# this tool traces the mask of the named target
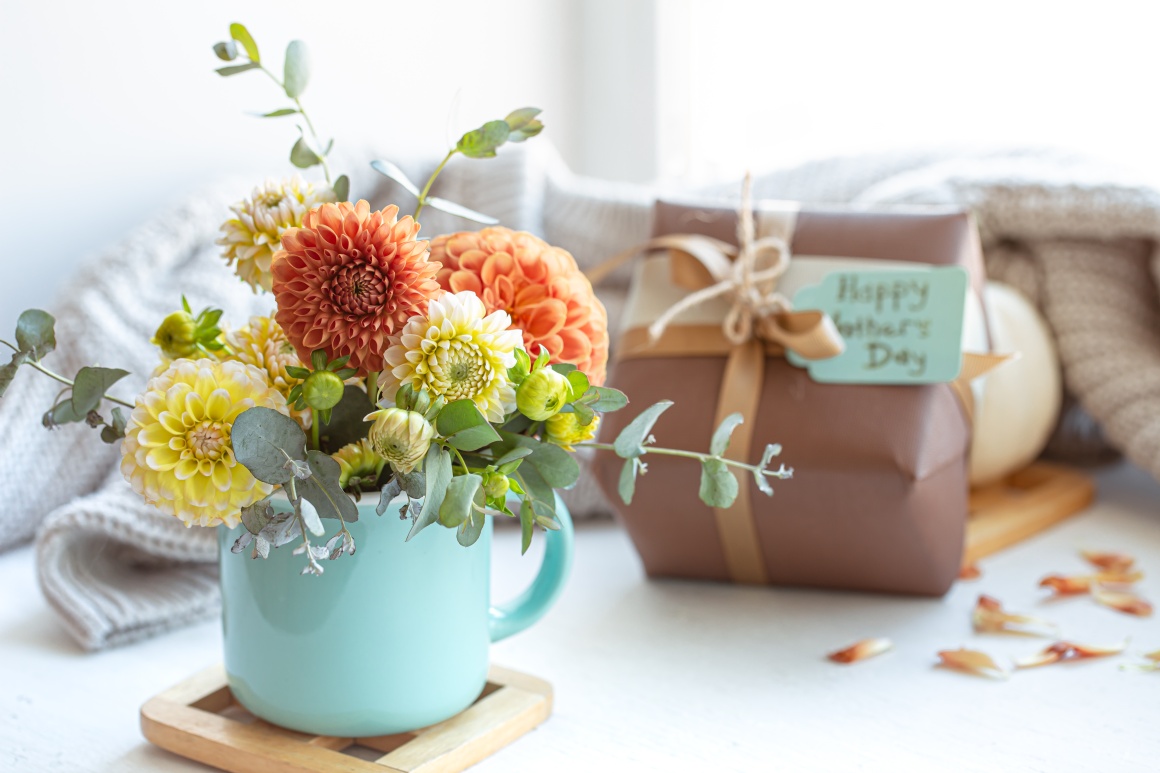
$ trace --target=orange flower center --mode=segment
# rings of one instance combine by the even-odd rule
[[[186,443],[194,458],[201,460],[205,459],[215,461],[222,457],[228,438],[228,428],[224,426],[222,422],[212,421],[204,421],[190,429],[186,436]]]
[[[387,295],[387,285],[377,267],[364,263],[342,265],[323,286],[334,306],[343,313],[358,315],[377,313],[383,305]]]

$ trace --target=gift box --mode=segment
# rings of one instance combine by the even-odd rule
[[[623,461],[608,453],[597,457],[593,469],[635,545],[649,576],[934,595],[942,595],[956,578],[961,561],[968,502],[968,454],[971,436],[972,365],[948,382],[923,384],[821,383],[785,357],[786,341],[762,335],[762,320],[750,320],[740,337],[729,298],[711,289],[723,273],[706,270],[712,264],[677,235],[697,234],[721,242],[725,260],[738,244],[739,212],[733,208],[661,201],[655,207],[653,252],[635,262],[633,282],[610,384],[632,396],[633,406],[605,417],[600,438],[613,439],[641,408],[663,399],[675,402],[653,428],[659,445],[704,450],[721,418],[738,410],[746,420],[735,432],[727,456],[754,462],[769,442],[784,447],[779,460],[795,470],[792,480],[772,481],[776,495],[767,497],[748,473],[741,474],[738,500],[729,508],[709,508],[698,499],[699,462],[689,459],[647,454],[647,473],[640,477],[630,506],[616,496]],[[971,217],[962,211],[931,209],[880,212],[805,208],[786,202],[761,202],[753,206],[754,237],[764,245],[781,245],[783,269],[775,288],[785,298],[837,271],[959,266],[969,272],[962,347],[989,351],[985,317],[979,302],[984,276],[977,233]],[[792,318],[780,330],[792,339]],[[771,315],[793,317],[773,308]],[[858,324],[875,325],[871,316]]]

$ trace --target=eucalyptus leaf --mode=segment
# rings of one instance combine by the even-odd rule
[[[271,548],[271,542],[257,535],[254,540],[254,546],[251,558],[256,559],[260,558],[267,559]]]
[[[267,497],[253,504],[241,509],[241,521],[249,534],[259,534],[270,522],[274,516],[274,512],[271,502]]]
[[[260,60],[258,48],[253,38],[245,26],[239,23],[232,23],[229,29],[231,38],[241,44],[247,55],[255,65],[260,62]]]
[[[759,467],[763,469],[767,467],[773,458],[781,454],[782,450],[782,446],[779,444],[767,444],[763,452]]]
[[[74,411],[79,414],[85,414],[97,408],[109,387],[129,374],[126,370],[113,368],[93,367],[85,367],[80,369],[76,375],[71,397]]]
[[[760,491],[768,496],[773,496],[774,491],[768,480],[767,476],[763,473],[761,469],[756,469],[752,472],[757,486]]]
[[[531,107],[524,107],[511,112],[504,119],[511,131],[518,131],[533,123],[536,116],[542,112],[540,109]]]
[[[577,402],[570,406],[577,416],[580,425],[585,426],[590,425],[595,418],[595,413],[593,409],[586,404]]]
[[[56,343],[54,327],[55,323],[53,316],[46,312],[38,309],[29,309],[21,313],[17,321],[16,336],[16,341],[18,349],[31,355],[32,359],[39,360],[55,349]]]
[[[450,453],[434,443],[428,451],[424,462],[425,490],[423,505],[421,510],[406,538],[408,541],[438,519],[438,513],[452,477],[452,465]]]
[[[321,163],[321,158],[310,146],[307,142],[304,137],[300,137],[293,146],[290,155],[290,161],[295,166],[303,169],[312,167]]]
[[[19,367],[27,360],[30,355],[25,352],[15,352],[8,363],[0,367],[0,396],[1,398],[14,379]]]
[[[345,174],[338,177],[335,181],[333,188],[337,201],[341,202],[345,202],[349,200],[350,186],[350,178]]]
[[[469,519],[476,496],[482,485],[482,477],[476,473],[453,477],[448,485],[445,497],[439,509],[439,522],[444,526],[450,528],[456,528]]]
[[[222,41],[214,44],[213,51],[218,58],[224,61],[232,61],[237,58],[237,48],[234,40]]]
[[[702,460],[702,472],[699,495],[702,501],[707,505],[717,508],[729,508],[737,497],[739,487],[737,479],[721,459],[710,457]]]
[[[666,400],[657,403],[644,410],[623,429],[614,442],[614,452],[622,458],[631,458],[640,456],[645,453],[644,445],[660,415],[674,404]]]
[[[416,469],[409,473],[399,473],[397,476],[399,479],[403,489],[407,494],[409,498],[416,500],[423,499],[426,494],[426,475],[424,471]]]
[[[507,141],[511,133],[511,129],[505,121],[499,120],[497,121],[489,121],[479,128],[466,133],[461,137],[456,146],[456,150],[470,158],[487,158],[496,156],[496,149]]]
[[[468,517],[459,525],[456,536],[460,546],[469,547],[477,542],[482,532],[486,522],[486,514],[472,507],[468,513]],[[480,491],[475,494],[475,504],[482,507],[485,499],[484,492]]]
[[[521,446],[516,446],[505,452],[495,460],[494,464],[498,468],[502,467],[512,462],[517,461],[531,454],[533,448]]]
[[[288,45],[285,53],[283,85],[286,95],[293,99],[299,97],[304,91],[310,78],[311,62],[308,48],[302,40],[292,40]]]
[[[722,456],[728,448],[732,434],[736,427],[740,425],[745,421],[742,413],[736,412],[725,417],[714,432],[710,444],[710,453],[715,456]]]
[[[227,77],[258,68],[261,66],[255,62],[250,62],[239,65],[235,65],[219,68],[215,70],[220,76]]]
[[[294,108],[283,108],[259,115],[260,117],[267,118],[281,117],[296,114],[300,111]]]
[[[628,403],[628,398],[623,392],[609,387],[594,386],[590,388],[582,400],[595,411],[603,413],[613,412],[624,408]],[[589,399],[589,395],[594,395],[593,399]]]
[[[254,539],[254,535],[248,531],[245,531],[237,538],[231,548],[231,553],[237,554],[242,552],[245,548],[249,546],[250,542]]]
[[[387,508],[402,492],[403,488],[397,475],[393,475],[381,489],[379,504],[376,507],[376,514],[380,516],[385,512]]]
[[[556,445],[542,442],[536,439],[506,431],[500,431],[502,442],[492,447],[493,452],[502,458],[510,449],[518,447],[530,448],[531,452],[526,459],[527,464],[535,468],[541,478],[552,488],[566,488],[571,486],[579,479],[580,470],[579,465],[573,456]],[[549,503],[554,498],[548,497]]]
[[[425,200],[425,204],[430,207],[461,218],[487,225],[495,225],[500,222],[497,218],[484,214],[443,198],[430,196]]]
[[[273,409],[262,407],[254,407],[242,412],[234,422],[231,429],[231,441],[236,460],[244,465],[258,480],[272,484],[284,484],[294,476],[287,462],[306,459],[306,436],[297,422]]]
[[[297,504],[297,513],[306,529],[312,534],[316,536],[321,536],[325,533],[325,529],[322,523],[316,507],[308,500],[299,500]],[[299,495],[305,497],[303,492]],[[304,488],[300,484],[298,488]]]
[[[534,523],[534,518],[533,505],[531,500],[526,499],[522,501],[519,513],[519,517],[521,526],[521,555],[525,554],[530,546],[532,539]]]
[[[399,167],[391,162],[383,160],[375,160],[371,162],[371,167],[376,171],[394,181],[417,199],[420,195],[420,190],[407,176]]]
[[[638,467],[640,460],[634,457],[625,460],[619,477],[618,486],[618,493],[625,505],[630,505],[634,496]]]
[[[553,489],[534,466],[525,463],[514,475],[522,490],[535,501],[550,509],[554,509],[555,494]]]
[[[589,390],[590,386],[588,377],[581,371],[576,368],[566,373],[566,377],[571,387],[571,395],[570,399],[574,401],[579,399]]]
[[[71,401],[72,400],[64,400],[51,408],[47,415],[49,416],[52,425],[60,425],[85,421],[87,417],[87,412],[81,413],[76,412]]]
[[[501,440],[499,435],[471,400],[464,399],[449,403],[439,413],[436,422],[436,427],[440,435],[446,438],[449,444],[462,451],[473,451]]]
[[[300,495],[313,505],[319,517],[326,518],[340,518],[348,522],[358,521],[358,508],[351,498],[344,492],[339,484],[341,469],[339,463],[329,455],[316,450],[311,450],[306,454],[312,476],[297,482],[297,489]],[[319,534],[323,532],[311,528],[312,533]]]

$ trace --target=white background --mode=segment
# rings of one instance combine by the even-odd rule
[[[0,229],[0,335],[7,335],[21,308],[48,303],[76,262],[117,240],[125,231],[205,185],[234,175],[241,196],[262,178],[291,171],[285,155],[296,134],[292,118],[261,120],[247,114],[283,106],[285,100],[260,72],[219,79],[211,47],[235,20],[246,22],[275,70],[288,40],[303,37],[313,52],[314,77],[304,99],[323,133],[338,138],[337,151],[371,144],[391,157],[441,153],[450,136],[524,104],[544,108],[549,138],[576,172],[625,181],[721,179],[819,156],[947,144],[1025,144],[1062,146],[1102,155],[1160,180],[1157,38],[1160,6],[1143,0],[1084,3],[980,0],[969,4],[892,1],[745,2],[741,0],[522,0],[403,2],[396,0],[171,3],[142,0],[47,2],[0,0]]]

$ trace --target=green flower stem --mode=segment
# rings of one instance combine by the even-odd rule
[[[427,201],[427,197],[434,182],[441,172],[457,151],[454,147],[446,155],[429,178],[423,188],[418,198],[417,206],[412,216],[413,220],[418,220],[419,215],[425,206]]]
[[[465,474],[469,474],[472,472],[461,453],[458,449],[448,443],[440,443],[445,449],[449,449],[455,456],[465,472]]]
[[[309,116],[298,97],[292,98],[296,107],[303,118],[311,134],[323,168],[325,179],[328,184],[332,184],[331,175],[327,160],[327,155],[324,150],[321,141]],[[259,68],[285,92],[285,84],[263,65],[259,64]]]
[[[311,409],[312,418],[311,425],[311,448],[315,450],[320,450],[320,427],[321,419],[318,411]]]
[[[733,460],[723,457],[715,457],[711,454],[656,447],[646,447],[646,453],[688,458],[697,460],[701,462],[711,458],[718,458],[727,465],[747,470],[751,472],[760,472],[767,476],[782,479],[790,478],[791,472],[780,470],[762,470],[759,466]],[[573,444],[575,448],[591,448],[599,450],[616,451],[613,444],[589,442]]]
[[[26,360],[24,364],[28,365],[64,385],[71,388],[75,386],[74,381],[60,375],[48,369],[41,364],[39,360]],[[132,403],[104,394],[103,399],[130,409],[135,407]],[[4,344],[16,352],[20,351],[17,347],[5,340],[0,340],[0,344]]]
[[[372,404],[378,407],[378,379],[379,373],[376,371],[371,371],[366,378],[366,384],[367,394]]]

